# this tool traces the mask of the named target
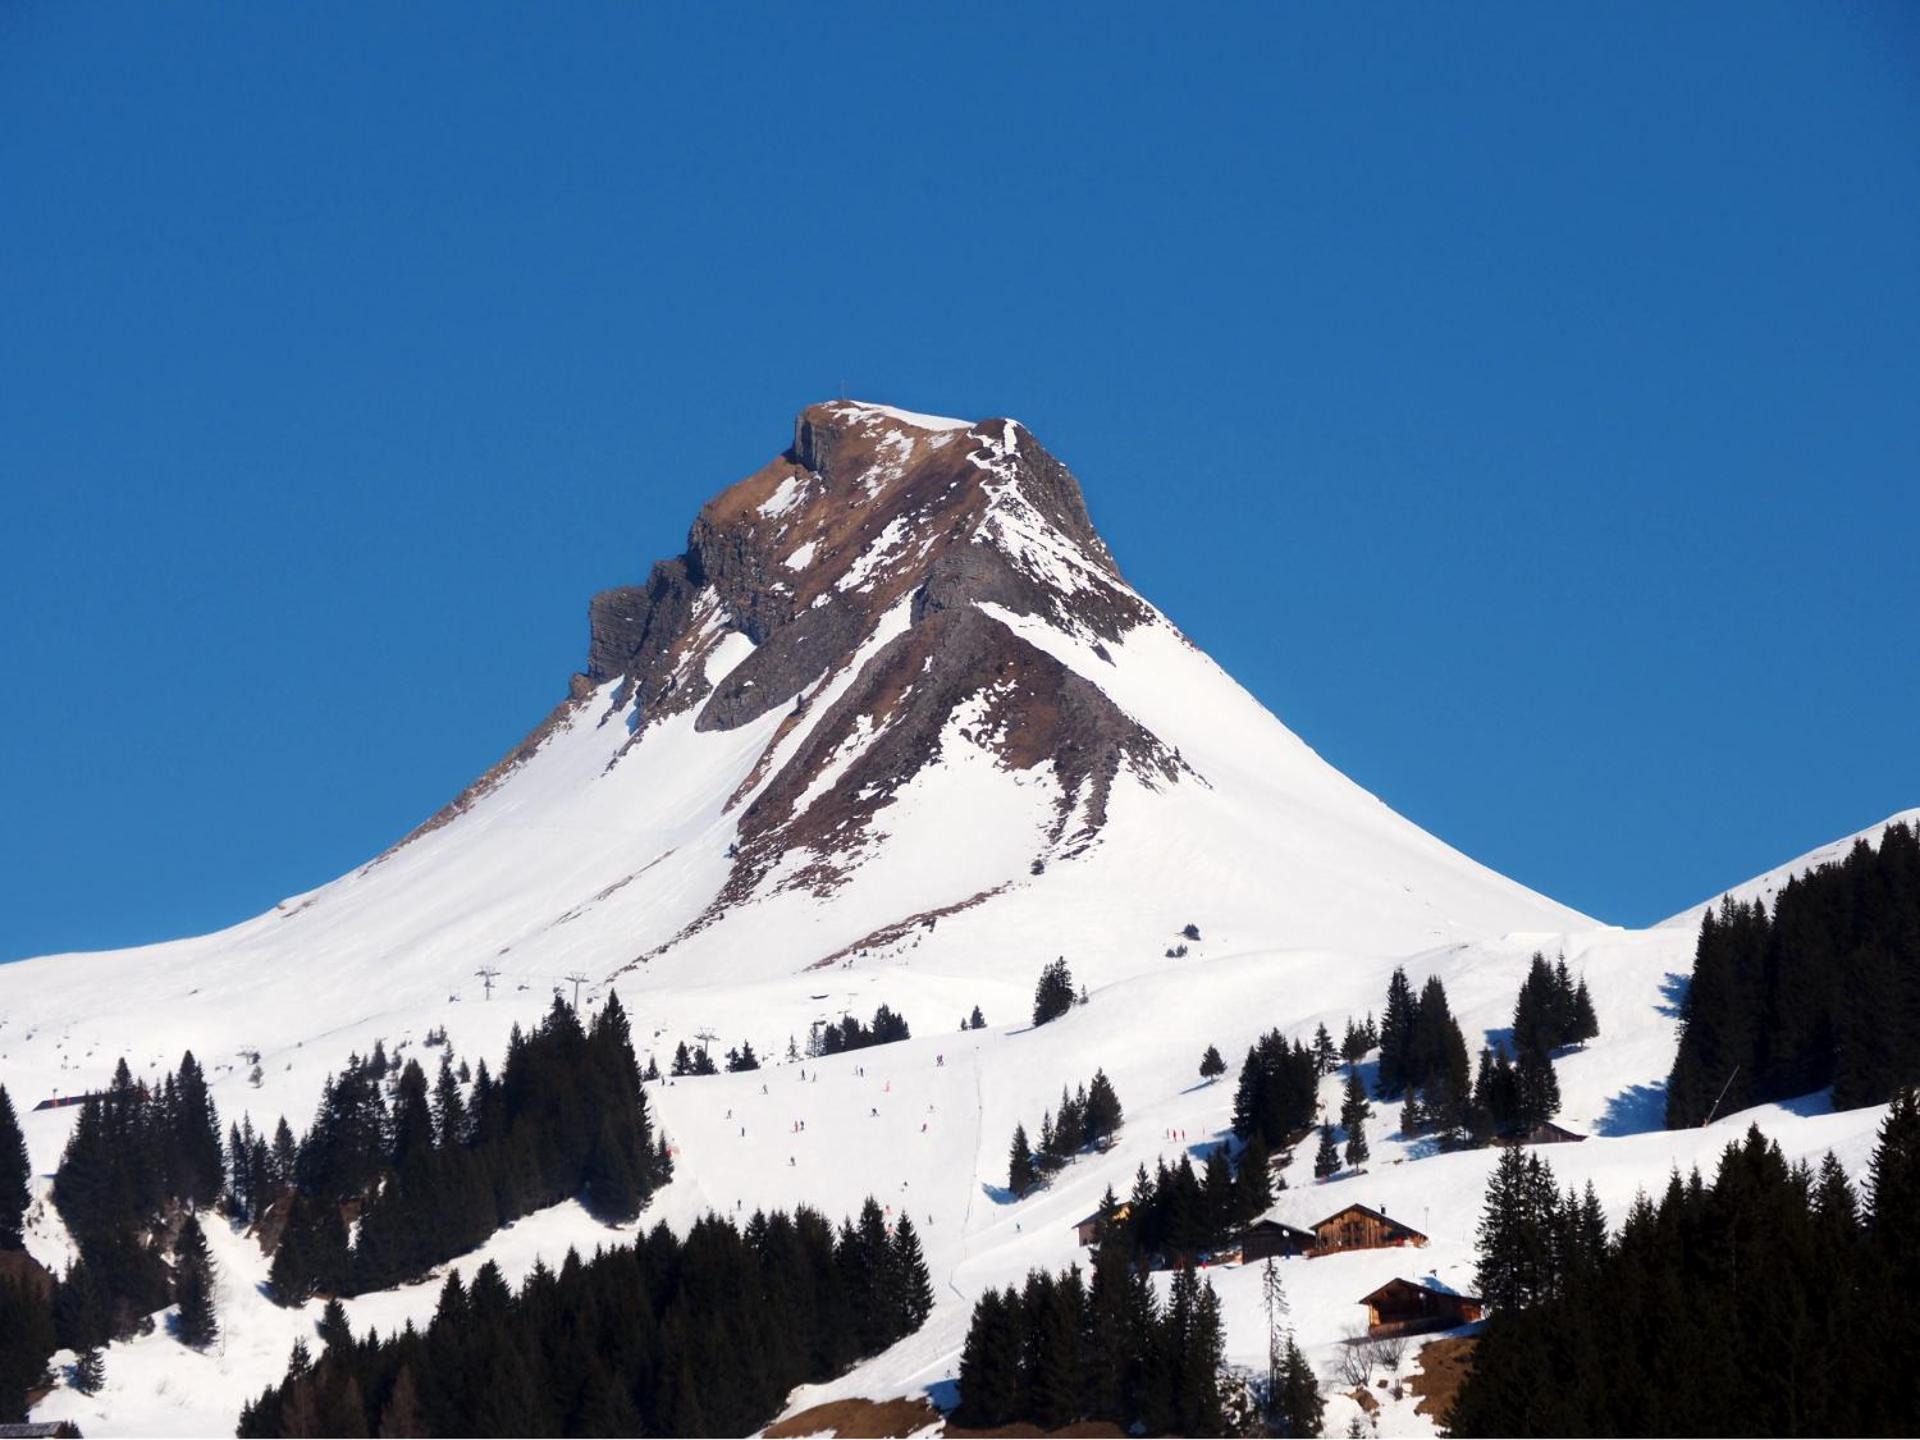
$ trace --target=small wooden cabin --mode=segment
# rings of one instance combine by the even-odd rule
[[[1390,1219],[1385,1213],[1354,1203],[1316,1223],[1313,1227],[1315,1242],[1308,1255],[1317,1256],[1351,1250],[1427,1245],[1429,1237],[1411,1227]]]
[[[1131,1203],[1122,1201],[1109,1211],[1096,1211],[1075,1224],[1079,1245],[1091,1247],[1099,1242],[1109,1225],[1123,1223],[1131,1216]]]
[[[1478,1298],[1441,1290],[1397,1277],[1360,1300],[1368,1309],[1368,1336],[1380,1337],[1454,1328],[1480,1320],[1485,1312],[1483,1302]]]
[[[1526,1131],[1497,1138],[1495,1144],[1503,1146],[1527,1146],[1577,1142],[1584,1141],[1588,1136],[1571,1131],[1549,1121],[1542,1121]]]
[[[1294,1227],[1272,1219],[1262,1219],[1249,1224],[1233,1238],[1243,1262],[1252,1262],[1272,1257],[1288,1257],[1303,1254],[1313,1247],[1316,1240],[1314,1232]]]

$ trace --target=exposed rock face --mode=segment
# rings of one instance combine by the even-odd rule
[[[1090,840],[1104,822],[1109,794],[1123,768],[1145,783],[1170,783],[1184,767],[1101,691],[980,607],[990,604],[1094,640],[1115,640],[1154,614],[1126,584],[1092,524],[1076,479],[1015,421],[949,422],[847,401],[812,405],[796,419],[792,448],[708,503],[694,521],[684,555],[656,563],[646,581],[593,597],[588,664],[575,696],[612,680],[636,736],[665,718],[693,710],[697,730],[732,730],[784,708],[788,714],[734,803],[742,805],[734,873],[708,915],[749,897],[786,858],[807,852],[779,881],[828,891],[840,880],[874,817],[957,737],[1017,771],[1049,766],[1059,794],[1048,847],[1058,855]],[[729,632],[745,635],[756,648],[712,685],[705,661]],[[798,728],[805,737],[778,761],[775,754]],[[836,692],[823,715],[811,713],[830,686]],[[899,632],[875,646],[882,624]]]
[[[812,406],[796,419],[794,447],[705,506],[693,525],[685,555],[657,564],[645,585],[608,591],[593,600],[588,677],[597,682],[619,675],[631,679],[648,720],[702,703],[700,728],[731,729],[790,701],[850,654],[880,615],[905,594],[913,597],[915,623],[938,611],[986,600],[1113,638],[1150,613],[1124,583],[1092,525],[1076,480],[1014,421],[926,429],[877,408],[841,402]],[[737,630],[756,643],[756,652],[710,696],[696,662],[725,630]]]

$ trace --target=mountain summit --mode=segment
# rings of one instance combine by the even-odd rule
[[[811,407],[796,419],[791,449],[702,508],[683,555],[656,565],[646,582],[594,598],[587,685],[618,681],[612,697],[638,737],[670,716],[693,711],[696,731],[735,731],[777,711],[781,720],[738,804],[738,856],[720,903],[746,898],[786,856],[806,852],[800,876],[818,894],[831,890],[879,814],[913,778],[957,743],[972,745],[1011,770],[1048,772],[1056,787],[1044,847],[1086,843],[1104,823],[1110,787],[1124,770],[1143,784],[1172,782],[1183,769],[1170,750],[1098,689],[995,616],[1037,621],[1098,647],[1153,619],[1153,612],[1126,585],[1090,521],[1077,481],[1014,420],[970,424],[844,401]],[[722,674],[709,674],[710,661],[730,637],[743,637],[754,649]]]
[[[796,418],[790,448],[701,508],[682,554],[655,564],[645,581],[594,596],[587,664],[566,701],[515,751],[406,842],[403,851],[488,805],[599,810],[610,793],[635,792],[610,819],[640,843],[590,892],[553,896],[548,917],[640,912],[621,933],[646,937],[630,954],[582,953],[569,929],[566,957],[599,969],[668,954],[749,907],[786,914],[773,947],[799,966],[889,947],[941,918],[1042,887],[1057,898],[1077,865],[1128,897],[1088,913],[1096,928],[1152,895],[1186,913],[1239,897],[1302,945],[1350,939],[1357,920],[1387,948],[1438,942],[1469,929],[1560,928],[1579,917],[1483,870],[1408,825],[1326,767],[1229,681],[1125,582],[1071,472],[1016,420],[960,421],[845,400],[812,405]],[[713,784],[700,807],[667,814],[649,760],[686,751]],[[599,763],[578,789],[552,790],[561,755],[584,747]],[[581,839],[600,832],[556,813],[549,825]],[[812,954],[790,948],[813,933]]]

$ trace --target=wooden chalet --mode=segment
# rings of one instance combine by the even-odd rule
[[[1542,1121],[1528,1130],[1497,1138],[1494,1143],[1503,1146],[1528,1146],[1579,1142],[1589,1138],[1582,1134],[1568,1130],[1550,1121]]]
[[[1480,1320],[1484,1313],[1484,1304],[1480,1299],[1439,1289],[1397,1277],[1361,1299],[1368,1311],[1368,1335],[1373,1338],[1455,1328]]]
[[[1130,1202],[1121,1202],[1108,1211],[1097,1211],[1076,1223],[1075,1227],[1079,1245],[1091,1247],[1099,1242],[1109,1225],[1123,1223],[1131,1216]]]
[[[1317,1242],[1314,1232],[1294,1227],[1272,1219],[1253,1221],[1233,1238],[1243,1262],[1252,1262],[1272,1257],[1288,1257],[1306,1253]]]
[[[1314,1245],[1306,1252],[1310,1257],[1352,1250],[1426,1245],[1429,1239],[1425,1234],[1390,1218],[1384,1213],[1360,1204],[1352,1204],[1313,1225]]]

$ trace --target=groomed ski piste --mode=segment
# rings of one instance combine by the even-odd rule
[[[1420,830],[1326,764],[1157,613],[1116,642],[983,602],[982,613],[1085,678],[1180,758],[1176,781],[1116,780],[1097,831],[1056,826],[1060,788],[1047,767],[1011,768],[993,750],[984,711],[955,710],[938,750],[839,859],[845,874],[825,890],[796,882],[798,855],[749,897],[714,914],[743,808],[868,662],[910,623],[902,601],[817,686],[800,724],[782,706],[735,729],[699,729],[690,710],[642,726],[617,680],[588,689],[523,761],[444,822],[336,881],[217,934],[127,951],[41,958],[0,968],[0,1076],[19,1109],[39,1187],[28,1249],[58,1273],[72,1256],[47,1192],[77,1110],[32,1110],[41,1099],[102,1087],[123,1054],[137,1077],[161,1073],[190,1048],[206,1067],[222,1122],[309,1124],[325,1076],[376,1043],[430,1063],[426,1032],[443,1028],[455,1055],[497,1065],[512,1025],[532,1026],[578,972],[586,1012],[617,987],[645,1062],[710,1029],[716,1054],[750,1040],[764,1069],[648,1085],[653,1118],[674,1145],[677,1173],[632,1227],[606,1228],[571,1203],[523,1219],[421,1283],[345,1302],[356,1333],[429,1319],[445,1272],[496,1261],[510,1280],[656,1225],[807,1203],[837,1221],[871,1196],[920,1227],[937,1303],[923,1330],[832,1383],[795,1392],[790,1412],[842,1397],[931,1396],[948,1404],[970,1311],[981,1291],[1086,1258],[1073,1229],[1109,1188],[1125,1197],[1138,1167],[1187,1151],[1197,1163],[1226,1135],[1238,1061],[1266,1029],[1301,1038],[1381,1010],[1392,968],[1441,978],[1470,1047],[1503,1036],[1531,954],[1561,955],[1590,986],[1601,1035],[1558,1060],[1565,1126],[1592,1138],[1544,1150],[1562,1186],[1593,1181],[1615,1226],[1638,1191],[1657,1193],[1673,1170],[1712,1169],[1725,1146],[1756,1121],[1793,1159],[1833,1150],[1860,1180],[1883,1109],[1834,1114],[1819,1095],[1667,1133],[1660,1120],[1699,911],[1641,932],[1608,927],[1504,879]],[[1293,1329],[1324,1379],[1328,1433],[1343,1433],[1357,1406],[1333,1382],[1334,1362],[1371,1289],[1398,1275],[1472,1293],[1475,1234],[1493,1151],[1446,1153],[1398,1134],[1398,1105],[1376,1102],[1366,1170],[1314,1183],[1310,1141],[1296,1155],[1271,1215],[1300,1226],[1359,1201],[1425,1231],[1429,1246],[1280,1261]],[[312,1337],[320,1305],[281,1310],[265,1296],[268,1261],[250,1235],[209,1224],[222,1337],[206,1354],[184,1349],[165,1326],[105,1351],[105,1387],[89,1398],[61,1382],[32,1412],[97,1436],[230,1434],[241,1405],[283,1374],[294,1339]],[[1010,1137],[1102,1067],[1126,1107],[1118,1140],[1016,1203],[1004,1189]],[[909,1019],[913,1039],[829,1059],[785,1061],[816,1019],[869,1016],[883,1002]],[[1209,1268],[1225,1308],[1230,1361],[1263,1369],[1267,1334],[1258,1266]],[[1030,513],[984,538],[1073,584],[1065,536],[1034,534]],[[1058,955],[1089,1001],[1037,1030],[1026,1023],[1039,970]],[[868,422],[991,443],[964,423],[856,406]],[[717,684],[753,650],[731,629],[702,652],[706,679]],[[1381,1392],[1380,1434],[1431,1434],[1434,1419]],[[1850,837],[1743,886],[1755,894],[1851,843]],[[1196,1066],[1209,1043],[1229,1060],[1227,1076],[1202,1084]],[[1338,1113],[1339,1074],[1322,1083],[1329,1113]],[[977,1004],[989,1027],[960,1030]]]

